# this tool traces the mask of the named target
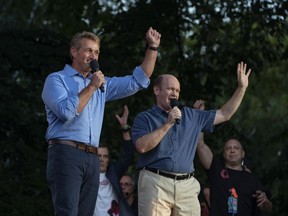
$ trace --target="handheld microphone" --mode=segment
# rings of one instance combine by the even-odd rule
[[[176,106],[177,108],[179,104],[177,99],[172,99],[171,98],[170,103],[171,108],[174,108]],[[180,118],[178,118],[180,117],[176,118],[176,124],[180,124]]]
[[[97,60],[96,59],[92,59],[94,60],[90,61],[91,72],[93,73],[99,70],[99,64]],[[105,91],[103,83],[102,83],[100,87],[101,92],[104,92]]]

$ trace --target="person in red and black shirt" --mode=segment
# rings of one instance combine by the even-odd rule
[[[257,177],[248,169],[242,163],[244,159],[245,153],[242,145],[239,140],[232,138],[227,140],[224,146],[223,153],[223,160],[214,157],[212,152],[209,147],[205,144],[203,132],[201,134],[198,141],[197,152],[201,163],[207,171],[210,188],[210,216],[228,216],[233,215],[242,216],[269,215],[272,210],[272,204],[265,192],[265,189]],[[204,101],[198,100],[194,105],[195,108],[204,109]]]

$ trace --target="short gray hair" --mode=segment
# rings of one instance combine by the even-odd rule
[[[99,46],[100,48],[100,43],[101,41],[99,37],[93,33],[91,32],[84,31],[82,32],[76,33],[72,38],[70,44],[70,48],[73,47],[77,49],[77,50],[81,48],[81,45],[82,39],[88,39],[96,42]]]

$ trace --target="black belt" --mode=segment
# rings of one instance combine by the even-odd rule
[[[181,174],[175,174],[164,172],[160,170],[152,168],[145,167],[144,169],[160,175],[166,177],[176,180],[182,180],[192,178],[190,177],[194,176],[194,173],[188,173],[183,175]]]
[[[98,152],[98,151],[97,147],[92,146],[88,144],[80,142],[68,140],[54,139],[50,140],[48,142],[49,145],[62,144],[72,146],[88,153],[90,153],[97,154]]]

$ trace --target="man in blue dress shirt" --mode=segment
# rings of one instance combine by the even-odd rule
[[[213,131],[213,125],[219,124],[230,119],[239,107],[248,86],[248,80],[250,73],[250,69],[246,72],[246,65],[241,62],[237,66],[238,86],[233,95],[219,110],[203,111],[185,107],[181,111],[177,106],[171,107],[171,99],[179,99],[180,88],[180,84],[176,77],[168,74],[161,75],[155,80],[153,89],[156,100],[156,104],[152,108],[137,115],[132,128],[132,138],[136,149],[140,154],[137,165],[137,168],[141,170],[139,175],[138,186],[138,204],[139,216],[167,215],[196,216],[200,216],[200,205],[198,199],[200,188],[198,181],[193,177],[194,167],[193,162],[198,141],[198,136],[201,131]]]
[[[161,35],[157,31],[150,27],[146,34],[146,39],[149,45],[145,54],[144,60],[141,65],[136,67],[131,75],[123,77],[104,77],[103,73],[99,70],[92,74],[90,64],[93,59],[98,61],[100,50],[100,40],[95,34],[88,32],[77,33],[71,40],[70,49],[70,53],[72,60],[72,65],[65,65],[64,69],[50,74],[47,78],[44,85],[42,96],[45,106],[48,124],[48,128],[46,134],[46,139],[48,143],[47,180],[52,196],[55,211],[55,215],[80,216],[92,216],[94,211],[99,185],[99,159],[97,153],[105,106],[105,102],[126,97],[135,93],[143,88],[147,88],[150,82],[149,78],[152,75],[157,57],[157,49],[160,44]],[[99,89],[102,85],[104,88],[104,92]]]

